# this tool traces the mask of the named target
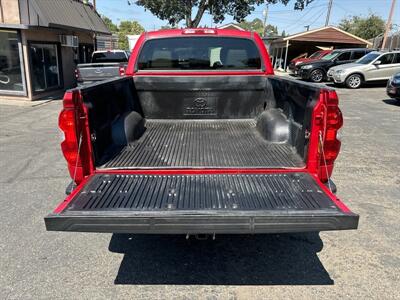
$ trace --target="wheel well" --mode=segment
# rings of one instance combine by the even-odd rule
[[[322,68],[318,68],[318,67],[314,69],[312,69],[310,73],[311,73],[317,70],[322,71],[320,72],[325,73],[325,72]]]
[[[359,75],[361,78],[362,82],[366,81],[365,80],[365,78],[363,74],[358,72],[353,72],[355,73],[352,73],[347,76],[345,81],[347,81],[348,78],[353,75]]]

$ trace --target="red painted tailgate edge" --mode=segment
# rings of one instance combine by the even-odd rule
[[[84,179],[72,192],[71,194],[66,197],[64,201],[59,204],[54,210],[53,213],[57,214],[62,212],[80,191],[84,188],[86,184],[94,174],[92,174]]]

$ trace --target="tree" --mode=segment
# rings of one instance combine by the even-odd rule
[[[255,19],[249,22],[244,20],[238,24],[241,28],[246,29],[244,30],[254,31],[261,35],[264,35],[264,28],[262,19],[256,18]]]
[[[226,15],[232,16],[235,21],[241,23],[254,9],[255,5],[266,3],[275,4],[280,2],[286,5],[292,0],[234,0],[136,0],[136,4],[145,8],[162,20],[167,20],[172,26],[177,25],[180,21],[185,20],[186,27],[190,27],[194,28],[198,27],[205,12],[208,12],[213,18],[214,23],[220,23],[224,20]],[[294,9],[302,9],[314,0],[294,0]],[[192,12],[197,7],[197,11],[192,20]]]
[[[281,35],[282,37],[286,37],[286,33],[285,30],[282,30]]]
[[[385,21],[381,17],[374,14],[370,14],[366,17],[356,16],[349,17],[344,19],[340,22],[339,27],[341,29],[364,39],[370,39],[375,37],[383,33],[385,29]]]
[[[278,30],[277,26],[272,26],[274,25],[267,24],[265,28],[265,35],[276,35],[278,34]]]
[[[267,35],[277,34],[278,32],[277,27],[269,24],[266,25],[265,28],[262,20],[258,18],[255,18],[255,19],[249,22],[247,21],[243,21],[237,25],[246,30],[258,32],[257,33],[262,36]]]
[[[118,45],[119,49],[128,50],[129,46],[128,40],[126,35],[133,35],[140,34],[145,31],[143,27],[136,21],[121,21],[121,22],[118,27],[117,25],[113,23],[111,19],[103,15],[101,17],[104,22],[111,33],[119,35],[118,36]]]
[[[121,22],[118,28],[118,35],[119,39],[118,43],[120,49],[125,49],[125,50],[129,49],[129,45],[128,40],[126,35],[135,35],[140,34],[145,31],[143,27],[136,21],[121,21]]]
[[[110,31],[110,32],[114,33],[118,32],[118,26],[113,23],[111,19],[103,15],[101,17],[103,21],[106,25],[107,27]]]

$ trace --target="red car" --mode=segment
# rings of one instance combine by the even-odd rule
[[[61,145],[73,183],[68,196],[45,220],[47,230],[155,234],[207,234],[271,233],[357,229],[358,219],[334,193],[335,189],[330,177],[342,143],[336,138],[343,121],[336,92],[332,89],[274,75],[267,50],[257,33],[244,31],[200,28],[167,30],[143,33],[134,48],[127,67],[126,76],[69,90],[65,94],[58,124],[66,137]]]
[[[321,50],[313,53],[311,56],[307,57],[303,57],[292,59],[288,67],[289,67],[290,72],[291,70],[296,76],[298,72],[298,66],[303,63],[307,63],[313,61],[318,60],[331,53],[333,51],[331,50]]]

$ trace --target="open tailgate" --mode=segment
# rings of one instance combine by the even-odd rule
[[[286,171],[263,173],[256,171],[228,172],[205,170],[155,171],[105,172],[92,175],[79,185],[45,220],[47,230],[55,231],[105,232],[122,233],[171,234],[230,233],[228,234],[295,232],[356,229],[358,225],[358,215],[354,214],[323,185],[307,172],[298,172]]]
[[[120,66],[126,66],[127,63],[91,63],[89,64],[79,64],[78,67],[80,79],[82,81],[91,81],[102,80],[114,77],[120,77]]]

